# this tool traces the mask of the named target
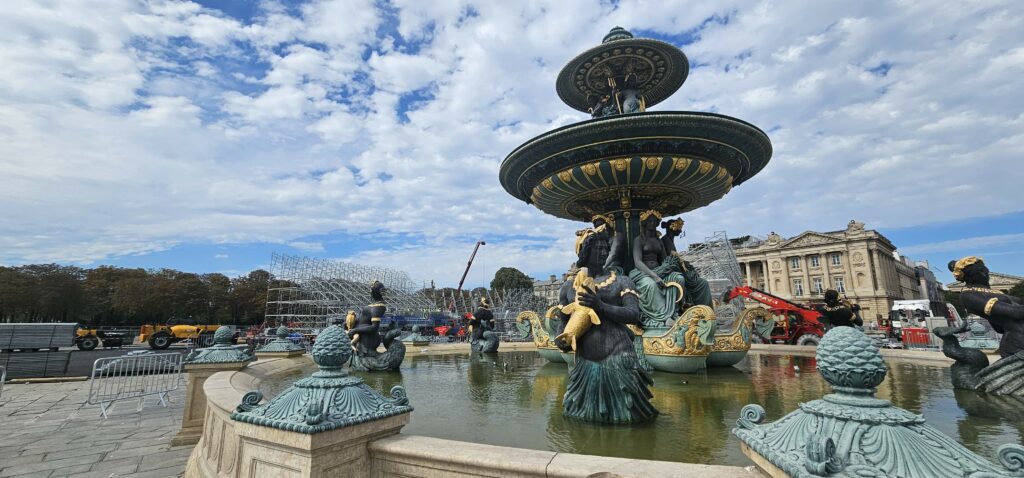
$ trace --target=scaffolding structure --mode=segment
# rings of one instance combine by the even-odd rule
[[[742,284],[742,277],[738,260],[727,235],[724,231],[718,231],[707,237],[703,242],[691,244],[687,250],[682,253],[683,259],[691,264],[704,279],[708,281],[715,306],[716,317],[719,327],[731,326],[743,308],[743,301],[733,301],[727,304],[722,304],[720,300],[724,292]]]
[[[349,310],[358,310],[371,303],[370,284],[376,280],[385,284],[389,314],[422,317],[437,309],[435,302],[422,290],[430,288],[425,283],[414,281],[406,272],[384,267],[274,253],[272,257],[270,271],[273,279],[268,289],[266,318],[269,325],[285,324],[302,333],[316,334],[328,325],[334,317],[345,316]]]
[[[490,290],[483,288],[460,291],[449,288],[436,289],[433,284],[414,280],[406,272],[384,267],[274,253],[271,260],[272,279],[267,292],[266,328],[284,324],[301,333],[316,335],[336,317],[343,317],[351,310],[359,310],[372,302],[369,285],[377,279],[386,287],[385,299],[388,306],[385,319],[400,318],[406,323],[427,323],[431,325],[465,325],[459,320],[475,310],[480,297],[488,297],[496,321],[497,331],[503,340],[519,340],[514,322],[519,313],[528,310],[543,313],[547,304],[544,298],[535,296],[532,289],[502,289]]]

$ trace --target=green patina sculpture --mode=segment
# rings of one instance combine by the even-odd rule
[[[415,346],[422,346],[429,345],[429,338],[421,334],[421,329],[419,325],[414,325],[410,333],[401,339],[402,343]]]
[[[263,346],[257,349],[257,353],[288,353],[306,350],[303,347],[295,343],[289,339],[290,330],[286,326],[282,325],[277,328],[276,333],[277,338],[269,342]]]
[[[387,306],[384,295],[386,291],[384,284],[376,280],[371,286],[371,298],[375,301],[363,308],[357,316],[350,311],[346,332],[349,337],[354,353],[351,359],[351,366],[356,369],[371,371],[393,371],[398,370],[404,358],[406,351],[405,345],[398,338],[401,333],[400,329],[394,328],[381,333],[381,325]],[[386,349],[382,354],[378,349],[381,345]]]
[[[996,350],[999,346],[999,341],[988,336],[985,326],[977,321],[973,321],[968,326],[968,331],[970,335],[966,338],[960,341],[960,345],[965,348],[984,349]]]
[[[995,331],[1002,334],[998,349],[1000,359],[990,365],[987,355],[976,349],[964,347],[956,335],[966,330],[966,323],[956,329],[949,327],[937,327],[932,332],[943,341],[942,353],[956,361],[951,367],[952,382],[955,388],[968,389],[991,395],[1007,395],[1020,398],[1024,397],[1024,301],[989,287],[989,271],[981,257],[969,256],[949,263],[949,268],[957,280],[965,282],[961,294],[961,300],[967,311],[987,319]]]
[[[232,327],[228,326],[220,326],[214,334],[214,345],[207,348],[193,350],[184,360],[184,364],[206,364],[247,362],[255,360],[255,357],[246,350],[238,348],[233,345],[234,332]]]
[[[923,417],[894,406],[889,401],[873,397],[877,387],[885,378],[888,369],[873,341],[854,327],[837,327],[826,334],[817,349],[818,371],[833,388],[834,393],[817,400],[799,405],[799,409],[774,422],[761,424],[766,412],[757,404],[744,406],[733,433],[755,453],[791,477],[833,476],[840,477],[894,477],[917,478],[963,477],[1024,477],[1024,447],[1016,444],[1005,444],[997,450],[1000,467],[973,453],[953,439],[927,424]]]
[[[485,297],[480,297],[477,308],[471,316],[469,320],[471,349],[476,352],[491,353],[496,352],[500,344],[500,339],[495,331],[496,325],[490,303]]]
[[[320,369],[309,377],[296,381],[293,385],[265,404],[259,405],[263,398],[260,392],[249,392],[243,398],[242,402],[230,416],[233,420],[301,433],[310,434],[326,431],[411,412],[412,408],[403,387],[397,385],[390,390],[391,398],[383,397],[360,378],[348,375],[342,367],[350,359],[352,352],[349,340],[339,323],[325,329],[318,337],[312,351],[313,359]]]

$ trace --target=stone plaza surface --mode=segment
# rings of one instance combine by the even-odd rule
[[[192,446],[171,447],[171,439],[179,429],[184,406],[185,383],[184,376],[179,388],[169,394],[168,407],[161,407],[156,397],[146,397],[144,409],[138,411],[138,399],[116,402],[108,413],[110,418],[102,419],[98,405],[88,405],[89,381],[54,383],[6,384],[0,402],[0,477],[91,477],[108,478],[124,476],[141,477],[176,477],[182,474]]]

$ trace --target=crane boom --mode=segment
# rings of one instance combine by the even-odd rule
[[[467,263],[467,265],[461,278],[458,285],[457,290],[461,291],[462,287],[470,269],[474,259],[481,245],[486,245],[486,241],[477,241],[472,253]]]

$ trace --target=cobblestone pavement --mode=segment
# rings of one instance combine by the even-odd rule
[[[142,410],[138,411],[138,399],[116,402],[108,413],[109,418],[103,420],[98,406],[88,404],[89,381],[58,383],[20,384],[5,384],[0,401],[0,478],[15,477],[90,477],[107,478],[127,476],[138,477],[176,477],[182,474],[192,446],[171,447],[170,440],[179,431],[184,405],[184,378],[178,389],[170,394],[168,407],[161,407],[156,397],[147,397]]]

